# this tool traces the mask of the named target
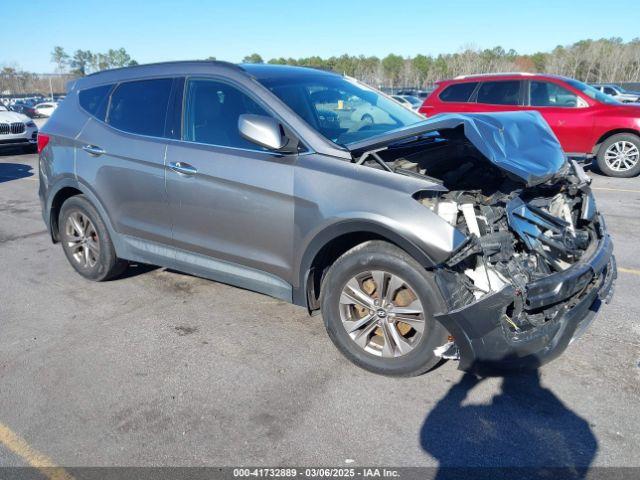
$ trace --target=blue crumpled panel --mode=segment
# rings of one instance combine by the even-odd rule
[[[565,165],[566,157],[557,138],[542,116],[536,111],[454,114],[440,114],[418,123],[358,142],[346,146],[353,152],[360,152],[385,146],[396,141],[414,136],[463,126],[465,135],[474,146],[493,164],[531,186],[545,182],[555,175]]]
[[[484,156],[497,166],[523,180],[529,185],[533,185],[545,182],[560,170],[566,161],[566,157],[557,138],[544,119],[538,112],[528,111],[526,112],[505,112],[490,114],[474,114],[464,115],[463,123],[465,135]]]

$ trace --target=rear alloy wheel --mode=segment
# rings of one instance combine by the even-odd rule
[[[65,245],[69,250],[74,261],[82,268],[87,269],[95,267],[100,257],[100,245],[96,230],[90,219],[79,211],[74,211],[67,219],[65,226]]]
[[[96,281],[103,281],[119,275],[126,269],[127,262],[117,258],[116,254],[107,229],[97,211],[84,195],[77,195],[66,200],[62,206],[58,222],[60,240],[67,259],[77,272],[86,278]]]
[[[430,273],[410,256],[399,248],[384,241],[369,241],[355,247],[343,254],[330,268],[322,283],[321,296],[321,309],[327,332],[339,350],[351,361],[363,368],[376,373],[392,376],[412,376],[421,374],[434,367],[441,359],[435,356],[433,350],[447,342],[448,331],[432,317],[434,313],[445,309],[437,287]]]
[[[640,174],[640,138],[632,134],[618,134],[612,136],[603,143],[598,152],[597,160],[600,170],[608,176],[619,177],[632,177]]]

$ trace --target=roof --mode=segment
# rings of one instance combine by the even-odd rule
[[[324,70],[314,68],[274,64],[240,64],[238,66],[252,76],[259,80],[267,79],[276,79],[283,78],[292,79],[304,77],[311,75],[325,75],[336,76],[336,73]]]
[[[151,69],[155,69],[163,67],[169,67],[182,66],[186,67],[191,66],[198,66],[207,65],[219,67],[223,67],[238,68],[238,66],[229,62],[210,60],[186,60],[182,61],[171,61],[134,65],[104,70],[92,73],[83,78],[88,78],[107,74],[115,72],[129,71],[133,72],[138,71],[145,71]]]
[[[190,74],[194,75],[203,74],[220,73],[224,72],[229,75],[251,76],[259,80],[286,78],[291,79],[306,77],[310,75],[337,75],[331,72],[310,68],[285,65],[263,64],[236,64],[222,61],[193,60],[189,61],[175,61],[145,64],[106,70],[94,73],[70,82],[68,91],[80,85],[84,88],[91,86],[145,77],[172,75],[176,76]]]
[[[488,73],[464,75],[457,76],[452,79],[444,80],[442,82],[452,82],[462,80],[485,80],[495,78],[495,79],[522,78],[552,78],[565,80],[568,78],[560,75],[539,73],[523,72],[498,72],[496,73]]]

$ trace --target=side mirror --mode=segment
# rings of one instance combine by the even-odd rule
[[[244,138],[254,143],[270,150],[281,151],[289,145],[290,141],[286,134],[281,124],[271,117],[261,115],[249,114],[243,114],[239,116],[238,123],[239,132]]]

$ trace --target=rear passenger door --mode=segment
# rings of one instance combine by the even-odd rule
[[[475,104],[469,104],[469,101],[477,87],[478,82],[463,82],[451,84],[444,88],[439,94],[436,102],[432,102],[427,98],[420,110],[423,113],[428,116],[437,113],[452,113],[467,112],[471,111]]]
[[[476,102],[479,111],[486,112],[494,112],[519,110],[523,108],[524,100],[524,90],[522,87],[522,81],[518,80],[500,80],[498,81],[485,81],[481,83],[472,100]]]
[[[130,81],[108,86],[109,94],[100,102],[100,86],[94,90],[78,93],[82,107],[91,117],[77,138],[76,171],[80,181],[93,191],[104,207],[116,232],[124,235],[129,244],[144,249],[135,238],[171,245],[171,224],[167,209],[164,163],[166,140],[167,111],[174,81],[173,77]]]
[[[170,141],[167,150],[167,188],[173,227],[173,238],[179,261],[187,263],[180,268],[204,275],[213,276],[199,268],[222,272],[216,279],[279,297],[290,296],[281,280],[291,281],[293,254],[294,204],[293,197],[293,169],[297,155],[284,155],[269,151],[243,138],[238,131],[238,119],[241,114],[270,115],[256,98],[239,86],[219,78],[191,78],[186,81],[183,104],[182,137],[181,141]],[[249,267],[251,271],[238,266]]]

